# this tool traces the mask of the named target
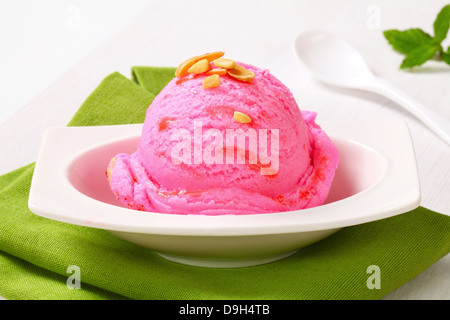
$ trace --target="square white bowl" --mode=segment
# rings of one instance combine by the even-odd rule
[[[83,127],[62,127],[50,128],[46,131],[36,164],[29,196],[29,207],[35,214],[62,222],[106,230],[122,239],[153,250],[170,260],[191,265],[211,267],[237,267],[255,265],[277,260],[290,255],[305,246],[325,238],[342,228],[390,217],[416,208],[420,203],[420,188],[413,146],[407,125],[401,121],[384,121],[380,122],[341,123],[325,123],[321,125],[336,145],[340,154],[340,162],[326,204],[317,207],[295,211],[263,214],[206,216],[202,215],[181,215],[138,211],[126,208],[116,200],[109,187],[105,174],[110,159],[118,153],[131,153],[135,151],[142,131],[142,124],[134,125]]]

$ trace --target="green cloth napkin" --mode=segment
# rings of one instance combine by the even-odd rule
[[[411,280],[450,251],[450,217],[421,207],[409,212],[387,219],[346,228],[319,242],[302,249],[288,258],[264,265],[233,269],[215,269],[187,266],[165,260],[154,252],[126,242],[103,230],[67,224],[40,217],[29,211],[27,204],[34,164],[30,164],[0,177],[0,295],[8,299],[193,299],[225,299],[229,300],[252,299],[378,299]],[[83,104],[70,122],[69,126],[110,125],[143,122],[147,107],[165,84],[173,77],[175,68],[134,67],[131,80],[118,73],[114,73],[105,78]],[[82,286],[78,289],[66,284],[73,272],[67,269],[71,266],[78,266]],[[375,289],[371,284],[380,284]],[[376,266],[375,272],[370,266]]]

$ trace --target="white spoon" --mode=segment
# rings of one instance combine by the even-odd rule
[[[373,75],[371,71],[360,54],[347,43],[332,33],[324,31],[318,31],[312,30],[299,34],[294,41],[294,49],[295,53],[316,78],[324,82],[338,86],[369,91],[384,95],[403,107],[426,125],[447,143],[450,144],[450,121],[442,116],[429,109],[408,95],[384,80]]]

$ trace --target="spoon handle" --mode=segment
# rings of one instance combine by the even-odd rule
[[[380,78],[374,78],[371,82],[368,89],[372,91],[385,96],[397,103],[419,119],[448,144],[450,144],[450,120],[428,108],[404,92],[388,82]]]

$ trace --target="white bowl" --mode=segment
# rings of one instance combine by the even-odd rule
[[[114,198],[106,179],[105,172],[110,159],[119,152],[131,153],[135,151],[141,134],[142,125],[130,125],[87,127],[60,127],[48,129],[45,134],[34,172],[29,199],[29,208],[37,215],[67,223],[103,229],[129,242],[154,250],[166,259],[190,265],[212,267],[238,267],[256,265],[273,261],[286,257],[303,247],[325,238],[342,228],[390,217],[416,208],[420,202],[420,190],[413,146],[407,125],[399,120],[387,122],[329,123],[321,124],[340,151],[340,161],[326,205],[297,211],[266,214],[205,216],[201,215],[179,215],[136,211],[126,208]]]

